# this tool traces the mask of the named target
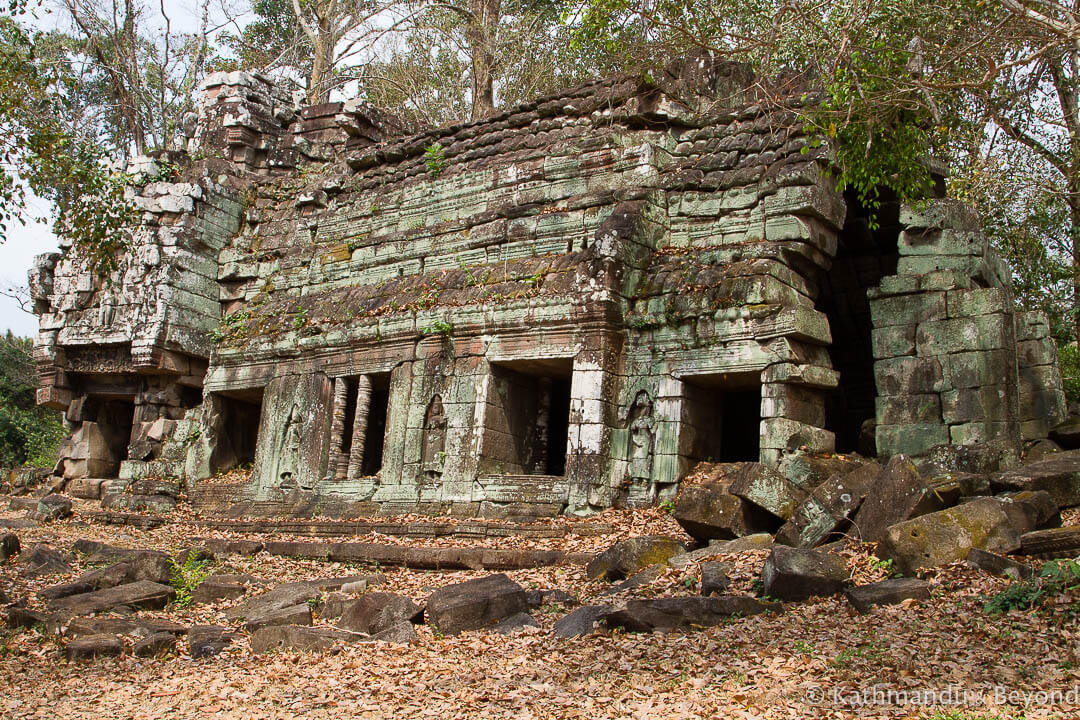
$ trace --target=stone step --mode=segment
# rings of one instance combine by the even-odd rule
[[[460,548],[418,547],[371,543],[331,543],[291,541],[265,542],[264,551],[272,555],[339,562],[353,562],[438,570],[464,569],[481,570],[516,570],[566,564],[587,564],[594,556],[590,553],[566,553],[562,551],[474,547]]]
[[[198,523],[205,528],[246,534],[263,533],[323,537],[348,537],[374,533],[398,537],[423,538],[448,537],[471,538],[506,537],[561,538],[571,534],[588,537],[606,535],[614,532],[614,526],[606,523],[582,523],[573,527],[566,526],[562,527],[536,523],[444,522],[420,522],[400,523],[381,521],[283,520],[202,520]]]
[[[1016,554],[1049,558],[1072,557],[1080,555],[1080,526],[1072,526],[1033,531],[1023,534],[1020,539],[1021,546]]]

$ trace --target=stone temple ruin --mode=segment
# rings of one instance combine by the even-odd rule
[[[988,443],[1012,453],[1065,418],[1065,402],[1046,318],[1014,304],[1007,267],[991,252],[970,209],[940,197],[917,207],[883,202],[876,221],[829,176],[826,149],[812,149],[790,110],[763,101],[743,66],[697,59],[672,64],[664,73],[600,80],[469,123],[423,130],[358,101],[302,107],[259,75],[215,74],[203,87],[197,113],[183,119],[187,148],[137,160],[133,199],[142,213],[118,272],[104,279],[55,254],[39,256],[30,276],[40,331],[35,350],[42,383],[37,402],[65,411],[70,430],[57,469],[72,494],[138,505],[145,495],[121,493],[131,482],[180,478],[190,494],[260,512],[319,502],[323,512],[536,516],[651,504],[673,497],[680,481],[697,462],[754,460],[782,470],[804,452],[920,453],[936,445]],[[254,470],[244,484],[213,482],[221,472],[249,464]]]

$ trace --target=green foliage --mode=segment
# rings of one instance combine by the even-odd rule
[[[178,563],[170,557],[170,574],[169,583],[176,592],[175,604],[179,607],[189,607],[192,602],[192,593],[211,573],[211,562],[207,560],[198,560],[195,552],[187,552],[183,563]]]
[[[250,312],[245,310],[240,310],[222,318],[219,327],[210,331],[209,336],[212,341],[216,343],[221,343],[243,338],[247,332],[247,323],[251,316]]]
[[[885,572],[887,578],[899,577],[902,574],[897,570],[893,559],[883,560],[874,556],[870,556],[869,561],[871,570],[881,570]]]
[[[1028,580],[1014,582],[1005,590],[991,597],[984,605],[985,613],[998,614],[1015,610],[1038,610],[1048,599],[1063,595],[1072,595],[1080,591],[1080,564],[1073,560],[1053,560],[1044,564],[1038,575]],[[1075,604],[1075,596],[1071,601],[1071,606]]]
[[[1066,398],[1070,403],[1080,401],[1080,354],[1075,343],[1058,345],[1058,360]]]
[[[426,336],[431,335],[450,335],[453,331],[453,327],[452,323],[446,321],[438,320],[433,322],[430,326],[426,326],[421,329],[421,334]]]
[[[9,468],[27,465],[38,467],[52,467],[56,462],[58,446],[65,434],[61,414],[56,411],[35,405],[36,373],[32,353],[32,340],[13,336],[9,331],[0,341],[0,467]]]
[[[50,62],[39,54],[49,49],[49,39],[43,33],[30,34],[20,21],[25,16],[25,4],[14,2],[11,15],[0,17],[0,153],[0,241],[6,238],[13,222],[27,222],[26,188],[53,203],[55,233],[70,242],[73,253],[104,275],[116,269],[118,258],[128,239],[122,230],[135,218],[134,206],[124,197],[125,175],[110,171],[98,137],[77,133],[71,121],[79,98],[79,83],[65,62]]]
[[[440,143],[436,142],[425,148],[424,154],[425,162],[429,175],[433,178],[438,178],[447,167],[447,162],[444,156],[443,146]]]

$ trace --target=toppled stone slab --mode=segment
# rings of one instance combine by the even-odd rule
[[[1035,490],[1043,490],[1049,493],[1054,502],[1061,508],[1080,506],[1080,451],[1062,453],[1046,460],[1029,464],[1012,470],[992,475],[990,479],[993,490],[997,492]]]
[[[440,588],[429,595],[427,601],[428,622],[446,635],[454,635],[463,631],[483,628],[519,612],[526,612],[528,607],[524,589],[505,575],[500,573]]]
[[[790,481],[782,474],[759,463],[749,462],[743,464],[732,476],[729,492],[765,510],[782,520],[788,520],[796,508],[804,502],[807,496],[807,492]]]
[[[789,520],[778,531],[775,538],[777,543],[801,548],[812,547],[821,543],[833,532],[845,524],[859,506],[882,471],[878,463],[867,463],[849,472],[832,475],[814,490],[805,502],[797,508]]]
[[[1032,566],[1002,555],[972,547],[966,559],[967,564],[972,567],[992,574],[1006,576],[1016,580],[1028,579],[1033,576],[1035,571]]]
[[[733,554],[751,551],[771,549],[775,544],[774,535],[766,533],[759,533],[728,541],[710,541],[708,549],[715,554]]]
[[[319,587],[312,583],[300,582],[280,585],[262,594],[252,597],[240,604],[226,611],[225,615],[228,620],[245,620],[263,617],[282,609],[299,605],[306,605],[310,601],[319,597],[321,591]]]
[[[909,599],[917,599],[924,600],[930,598],[930,586],[927,581],[916,578],[894,578],[878,582],[849,588],[845,592],[845,596],[857,611],[864,614],[869,612],[875,606],[897,604]]]
[[[698,485],[690,485],[681,489],[671,514],[684,530],[697,540],[730,539],[761,532],[771,532],[778,526],[778,519],[770,513],[729,492],[727,485],[706,483]]]
[[[808,493],[834,475],[844,475],[857,469],[863,464],[861,460],[847,456],[839,455],[818,455],[810,453],[797,453],[786,458],[782,466],[782,470],[789,481]]]
[[[891,458],[884,468],[869,486],[865,499],[852,520],[853,533],[865,541],[878,542],[883,538],[888,527],[913,517],[942,509],[945,505],[938,495],[922,479],[915,465],[907,456],[898,455]]]
[[[130,559],[84,573],[78,577],[77,581],[89,584],[95,589],[101,589],[142,580],[163,584],[169,584],[171,572],[171,565],[167,557],[160,553],[143,552],[131,556]]]
[[[446,547],[421,547],[367,543],[333,543],[288,541],[264,543],[264,551],[273,555],[323,560],[346,563],[350,562],[427,569],[516,570],[570,563],[585,564],[593,555],[565,553],[560,551],[506,548]]]
[[[4,562],[19,554],[20,550],[20,542],[17,535],[10,533],[6,533],[0,536],[0,562]]]
[[[925,476],[935,472],[948,471],[978,474],[988,474],[1000,472],[1016,467],[1019,463],[1016,449],[1006,442],[994,440],[970,445],[946,444],[936,445],[915,458],[921,474]]]
[[[70,661],[90,660],[99,657],[113,657],[123,654],[124,644],[120,639],[113,635],[99,634],[79,638],[68,642],[65,648],[65,657]]]
[[[570,638],[584,636],[592,633],[607,614],[613,610],[613,606],[605,605],[601,606],[583,606],[574,610],[556,622],[554,626],[554,633],[557,638]]]
[[[66,561],[63,555],[43,542],[31,547],[29,551],[20,555],[20,562],[24,563],[25,567],[21,574],[25,577],[30,578],[71,572],[72,568]]]
[[[1034,531],[1023,534],[1020,538],[1019,554],[1027,556],[1035,556],[1047,559],[1067,557],[1074,557],[1080,554],[1080,527],[1072,526]]]
[[[1029,527],[1027,531],[1061,526],[1062,521],[1059,508],[1052,498],[1050,494],[1045,491],[1027,491],[1008,493],[998,496],[1003,500],[1021,508],[1024,515],[1024,523]],[[1017,522],[1018,528],[1021,523]]]
[[[270,611],[264,614],[247,619],[244,626],[245,630],[252,632],[262,627],[292,625],[312,625],[313,621],[311,609],[307,602]]]
[[[246,594],[249,587],[260,583],[251,575],[212,575],[205,578],[192,593],[192,603],[197,604],[208,604],[221,600],[231,600],[239,598]]]
[[[831,596],[844,590],[849,583],[850,574],[843,558],[824,552],[776,545],[766,560],[762,570],[762,578],[765,595],[783,600],[800,601],[813,596]]]
[[[666,562],[670,559],[686,552],[685,546],[677,540],[663,536],[638,536],[616,543],[590,561],[586,567],[586,576],[591,579],[603,579],[611,581],[622,580],[652,565]]]
[[[418,641],[418,637],[413,623],[409,621],[401,621],[370,637],[370,641],[385,642],[401,645],[407,645],[412,644]]]
[[[347,603],[338,625],[347,630],[373,635],[381,632],[402,621],[422,622],[424,609],[406,597],[392,593],[380,592],[369,592]]]
[[[32,629],[39,626],[44,627],[54,626],[60,624],[61,620],[42,612],[15,605],[11,605],[6,608],[7,614],[7,619],[6,624],[9,629]]]
[[[34,528],[39,526],[39,523],[33,520],[26,518],[0,518],[0,528],[12,530],[21,530]]]
[[[139,581],[131,583],[51,601],[48,605],[49,611],[61,611],[76,615],[87,615],[118,607],[125,607],[135,609],[160,609],[176,598],[176,591],[171,587],[148,581]]]
[[[206,626],[194,626],[189,630],[188,639],[189,654],[194,659],[210,657],[220,654],[232,642],[233,634],[226,627],[208,625]]]
[[[661,598],[642,600],[630,600],[624,605],[608,612],[603,618],[608,627],[619,627],[631,632],[669,631],[683,628],[715,626],[728,620],[733,616],[748,616],[779,609],[775,604],[767,604],[749,596],[733,595],[722,595],[709,597],[695,596]]]
[[[253,652],[259,654],[277,650],[292,650],[300,652],[325,652],[338,643],[354,641],[360,639],[356,634],[333,628],[288,625],[290,626],[272,626],[260,628],[253,633],[250,639],[250,647]]]
[[[171,621],[152,618],[78,617],[69,619],[64,631],[65,636],[74,637],[97,634],[126,635],[148,635],[156,633],[168,633],[172,635],[185,635],[188,631],[188,627]]]
[[[601,596],[609,596],[635,589],[649,584],[658,579],[665,568],[665,564],[658,563],[648,567],[620,582],[608,588],[601,592]]]
[[[134,656],[139,657],[157,657],[168,653],[175,652],[176,646],[176,638],[174,634],[166,632],[157,632],[137,641],[134,645],[133,652]]]
[[[105,493],[102,498],[102,508],[109,510],[128,510],[136,512],[165,513],[175,509],[177,502],[177,498],[167,495],[153,495],[131,494],[125,493]]]
[[[214,538],[199,539],[200,544],[206,547],[216,555],[229,555],[233,554],[247,557],[252,556],[260,552],[264,549],[264,543],[259,541],[243,540],[234,540]]]
[[[84,582],[75,581],[46,587],[37,592],[39,598],[47,601],[90,592],[96,589],[94,586]]]
[[[1007,553],[1020,548],[1020,537],[1001,500],[993,498],[979,498],[954,507],[909,520],[890,527],[879,546],[878,555],[894,560],[898,569],[905,574],[913,574],[919,569],[938,566],[965,559],[972,548]]]

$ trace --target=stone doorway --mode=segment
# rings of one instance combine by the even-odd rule
[[[871,448],[859,447],[860,430],[866,421],[875,419],[876,391],[871,318],[867,290],[879,286],[882,277],[896,273],[898,260],[899,202],[885,200],[875,212],[873,222],[869,212],[859,204],[853,193],[849,192],[845,194],[848,208],[844,228],[838,236],[837,250],[831,269],[822,274],[817,308],[827,315],[832,335],[832,345],[828,349],[833,368],[840,373],[840,389],[827,394],[825,401],[825,427],[836,435],[836,452],[860,451],[870,454]]]
[[[683,410],[680,425],[680,454],[688,461],[688,468],[701,461],[716,462],[759,461],[760,452],[761,401],[762,397],[760,372],[684,376]]]
[[[262,411],[263,393],[262,388],[232,391],[215,395],[214,404],[217,410],[215,427],[217,436],[210,459],[210,471],[214,473],[225,472],[237,467],[250,466],[254,463]]]
[[[491,364],[492,391],[489,396],[484,447],[481,459],[481,474],[502,475],[541,475],[559,477],[565,476],[570,417],[572,358],[535,360],[518,360]]]

